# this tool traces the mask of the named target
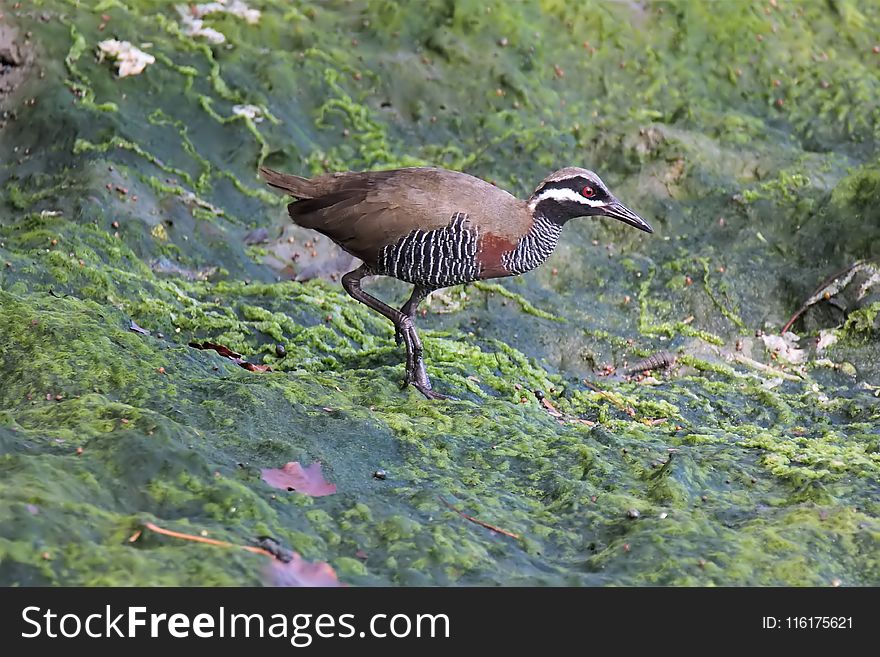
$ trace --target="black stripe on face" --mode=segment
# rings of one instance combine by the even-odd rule
[[[594,191],[594,196],[588,197],[592,200],[603,201],[609,200],[609,196],[605,191],[602,186],[590,179],[580,176],[557,181],[553,181],[543,184],[532,196],[537,197],[546,190],[555,189],[568,189],[580,194],[585,187],[591,187]]]
[[[572,218],[593,214],[591,206],[573,201],[560,201],[553,199],[545,199],[536,204],[536,214],[545,218],[559,225],[563,225]]]

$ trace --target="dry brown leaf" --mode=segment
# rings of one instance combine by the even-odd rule
[[[299,462],[289,462],[281,468],[269,469],[261,469],[261,477],[266,483],[275,488],[302,493],[313,497],[317,497],[335,494],[337,490],[336,485],[326,481],[323,475],[320,463],[316,462],[304,469]]]

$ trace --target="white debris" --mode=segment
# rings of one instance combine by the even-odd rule
[[[781,336],[765,334],[761,336],[767,350],[776,354],[782,360],[792,363],[802,363],[806,358],[806,350],[797,348],[796,345],[800,338],[795,334],[791,332],[787,332]]]
[[[226,38],[224,34],[212,28],[204,27],[202,19],[195,19],[191,17],[186,17],[183,19],[184,27],[184,32],[187,36],[196,37],[202,37],[212,43],[217,44],[224,43]]]
[[[260,11],[249,7],[246,3],[240,0],[220,0],[215,2],[187,6],[181,5],[177,6],[177,10],[180,15],[184,33],[188,36],[204,38],[210,42],[216,44],[224,43],[226,39],[225,35],[217,30],[205,26],[202,19],[206,16],[218,13],[226,13],[243,19],[250,24],[256,24],[259,20],[261,15]]]
[[[770,390],[777,387],[782,384],[784,380],[780,377],[776,377],[778,378],[768,379],[762,380],[761,385],[764,389]]]
[[[257,24],[261,16],[261,11],[250,8],[246,3],[241,0],[217,0],[219,1],[195,5],[192,6],[190,11],[194,17],[199,18],[215,13],[226,13],[243,19],[250,24]]]
[[[866,268],[871,272],[870,276],[860,285],[857,296],[857,300],[863,299],[867,293],[868,289],[876,284],[880,283],[880,269],[870,264],[866,264]]]
[[[106,55],[116,60],[117,69],[119,78],[141,74],[147,65],[155,63],[155,57],[139,49],[127,41],[121,41],[114,39],[98,42],[100,60]]]
[[[202,199],[192,192],[187,190],[178,195],[179,197],[185,204],[198,206],[208,210],[219,216],[222,216],[226,213],[221,209],[215,206],[209,202]]]
[[[236,105],[231,109],[235,115],[243,116],[253,120],[256,122],[260,122],[264,119],[262,110],[260,107],[253,105]]]
[[[810,385],[810,390],[815,393],[819,402],[824,404],[830,401],[829,397],[822,391],[818,384],[813,383],[811,387]]]
[[[817,351],[821,351],[834,344],[837,342],[838,338],[834,330],[820,330],[816,347]]]

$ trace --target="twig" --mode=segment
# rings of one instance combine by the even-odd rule
[[[167,536],[180,539],[203,543],[220,547],[244,549],[250,552],[276,558],[272,553],[262,548],[252,546],[238,545],[232,543],[195,535],[188,534],[162,528],[150,522],[146,522],[143,527],[156,533]]]
[[[831,276],[822,283],[795,313],[781,330],[781,334],[786,333],[798,318],[811,306],[823,299],[829,298],[842,290],[861,269],[867,268],[861,260],[856,262]]]
[[[773,375],[775,377],[781,378],[791,381],[802,382],[804,378],[787,373],[750,358],[742,354],[732,354],[727,358],[733,361],[763,372]]]
[[[586,386],[607,400],[613,405],[622,410],[626,410],[626,405],[620,401],[614,398],[612,394],[596,386],[584,378],[583,382]]]
[[[521,538],[520,535],[510,532],[485,522],[478,519],[465,513],[440,497],[437,498],[449,508],[467,520],[493,531],[518,540]]]

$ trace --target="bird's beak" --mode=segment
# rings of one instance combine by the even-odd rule
[[[642,218],[615,199],[611,204],[602,209],[602,213],[606,216],[617,219],[625,223],[648,233],[653,233],[652,227]]]

